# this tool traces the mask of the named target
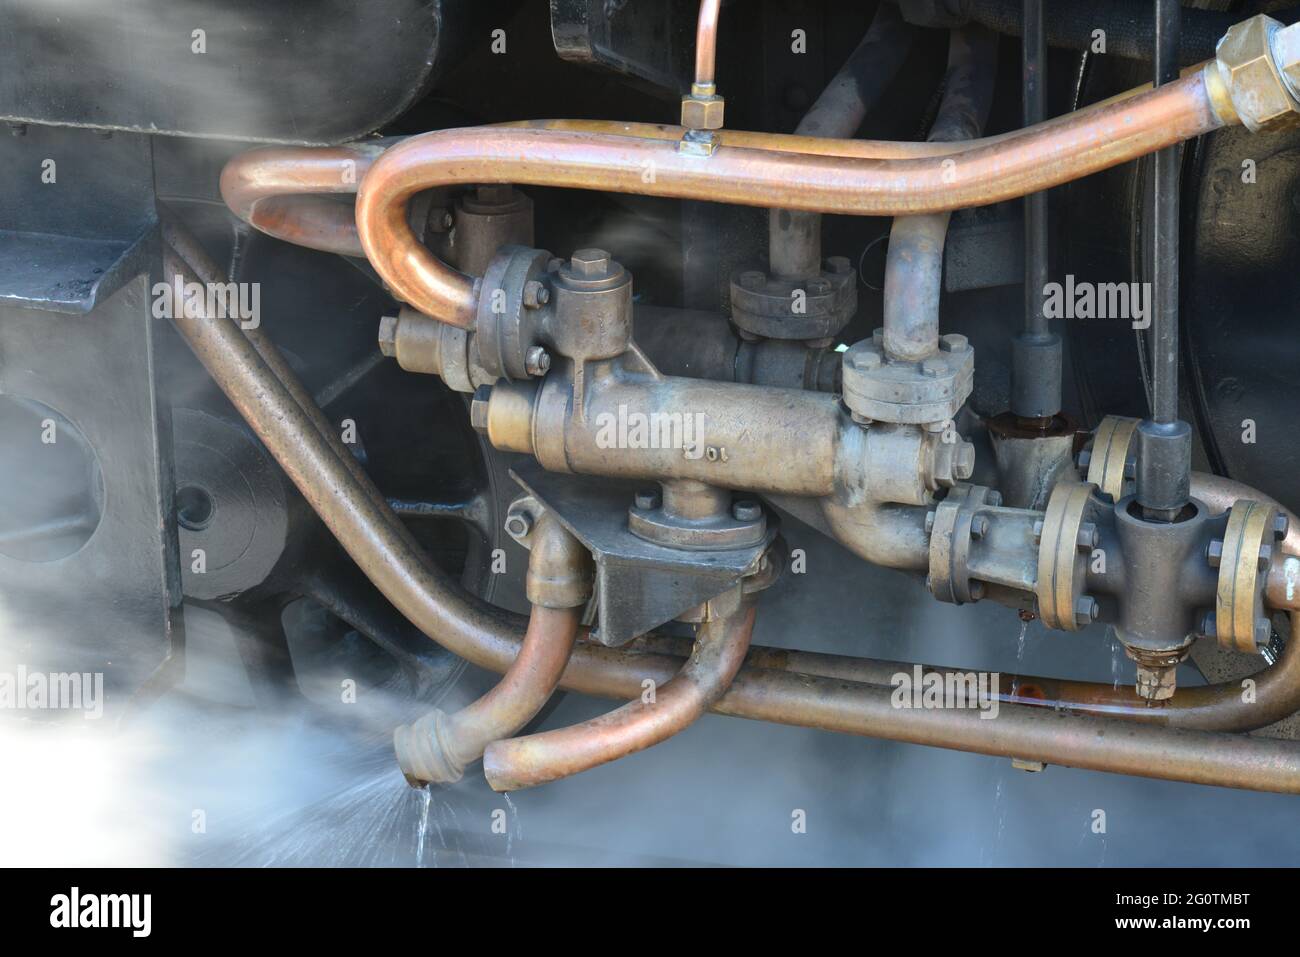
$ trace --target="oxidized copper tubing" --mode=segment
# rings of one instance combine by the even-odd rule
[[[690,658],[666,685],[641,691],[640,696],[619,709],[577,725],[490,744],[484,755],[484,772],[489,785],[496,791],[511,791],[546,783],[602,765],[661,743],[693,724],[723,695],[739,669],[750,643],[755,615],[753,602],[745,602],[737,615],[700,624]]]
[[[947,156],[892,160],[858,160],[720,146],[707,157],[679,150],[674,142],[595,134],[501,127],[442,131],[414,136],[386,152],[364,177],[357,198],[357,227],[369,260],[396,296],[418,310],[453,325],[468,327],[475,321],[476,297],[473,282],[442,262],[417,240],[406,219],[406,204],[418,192],[438,186],[490,182],[600,190],[747,205],[860,215],[912,215],[988,204],[1042,190],[1096,172],[1217,128],[1223,123],[1212,107],[1203,72],[1120,102],[1083,110],[1034,126],[993,145],[981,145]]]
[[[698,87],[714,86],[716,79],[716,52],[721,0],[701,0],[697,21],[694,84]]]
[[[518,656],[501,679],[490,691],[464,708],[450,715],[437,708],[411,725],[401,726],[394,731],[394,748],[401,768],[409,784],[419,788],[429,783],[454,783],[462,778],[466,765],[482,756],[489,743],[516,733],[534,717],[553,694],[572,650],[580,622],[581,608],[553,609],[534,604]]]
[[[713,709],[717,713],[990,754],[1150,777],[1300,794],[1300,745],[1285,741],[1188,731],[1060,713],[1008,703],[992,721],[969,709],[898,709],[892,706],[890,689],[855,681],[744,667]],[[208,371],[364,573],[407,618],[449,650],[479,666],[504,673],[519,654],[522,630],[517,616],[467,595],[427,559],[366,477],[356,477],[232,320],[191,317],[178,310],[174,323]],[[559,684],[566,689],[628,701],[641,695],[645,679],[664,685],[679,671],[680,657],[583,644],[576,646]],[[165,278],[193,279],[192,270],[169,248],[164,249]]]

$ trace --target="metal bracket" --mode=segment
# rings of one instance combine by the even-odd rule
[[[739,548],[712,550],[686,550],[662,546],[638,537],[628,528],[628,508],[636,487],[627,483],[547,472],[537,467],[520,466],[509,473],[521,487],[548,509],[592,553],[596,567],[595,593],[599,618],[591,636],[605,646],[619,646],[724,593],[760,570],[762,558],[776,536],[776,521],[769,519],[765,536],[755,544]]]

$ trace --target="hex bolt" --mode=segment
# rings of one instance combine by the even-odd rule
[[[1279,513],[1275,515],[1273,525],[1273,533],[1278,540],[1284,539],[1289,530],[1289,520],[1286,514]]]
[[[533,346],[527,350],[525,357],[525,367],[529,375],[536,376],[544,376],[548,371],[551,364],[551,359],[548,352],[542,346]]]
[[[1099,535],[1097,527],[1094,523],[1086,522],[1080,525],[1077,534],[1077,545],[1082,549],[1086,549],[1090,550],[1096,548],[1099,543]]]
[[[1041,542],[1042,537],[1045,527],[1043,520],[1036,520],[1032,527],[1032,534],[1035,542]]]
[[[527,510],[521,510],[508,514],[504,526],[507,533],[515,540],[521,540],[529,534],[533,527],[533,517]]]
[[[1268,569],[1271,563],[1273,554],[1273,549],[1271,545],[1265,544],[1260,547],[1257,566],[1260,571],[1264,571]]]
[[[969,341],[967,337],[963,335],[955,333],[942,335],[939,339],[939,348],[943,351],[951,353],[958,353],[966,351],[969,347]]]
[[[845,351],[845,360],[854,371],[868,371],[879,368],[882,363],[882,358],[878,352],[866,349]]]
[[[947,363],[936,357],[931,357],[922,361],[921,366],[921,371],[923,375],[932,378],[937,378],[943,375],[948,369]]]
[[[639,490],[635,495],[634,504],[637,509],[647,511],[655,509],[659,507],[661,502],[661,494],[658,489],[650,488]]]
[[[988,518],[982,515],[977,515],[972,519],[970,533],[972,538],[978,540],[983,538],[988,532],[990,525]]]
[[[482,385],[477,388],[473,395],[470,406],[470,421],[472,428],[479,432],[486,433],[488,429],[488,412],[492,389],[490,385]]]
[[[937,514],[935,511],[928,511],[925,517],[924,526],[925,534],[928,536],[932,534]]]
[[[760,505],[755,501],[746,499],[735,502],[732,507],[732,515],[735,520],[742,522],[755,522],[762,518],[763,513]]]
[[[1201,634],[1211,638],[1217,638],[1217,618],[1214,612],[1205,612],[1202,617],[1199,630]]]
[[[1208,564],[1213,568],[1218,568],[1221,562],[1224,544],[1222,540],[1214,539],[1208,543],[1206,551],[1206,556]]]
[[[537,309],[547,304],[550,299],[550,290],[545,284],[537,280],[530,280],[525,283],[523,291],[523,303],[526,308]]]
[[[1256,646],[1261,648],[1265,647],[1270,643],[1272,636],[1272,626],[1270,621],[1266,618],[1260,618],[1255,620],[1254,631],[1254,638]]]
[[[605,250],[594,248],[584,248],[574,252],[570,261],[570,269],[577,276],[588,279],[599,279],[607,276],[610,268],[610,254]]]
[[[399,320],[398,316],[383,316],[380,322],[378,336],[378,343],[381,354],[387,357],[394,357],[396,353],[396,339]]]
[[[1089,468],[1092,456],[1092,451],[1089,449],[1084,449],[1079,453],[1078,460],[1078,466],[1081,471],[1085,471]]]
[[[1085,626],[1097,620],[1099,612],[1099,606],[1095,599],[1088,595],[1083,595],[1076,600],[1074,609],[1076,625]]]

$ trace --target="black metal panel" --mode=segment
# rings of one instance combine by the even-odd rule
[[[428,0],[85,0],[0,0],[0,119],[181,135],[314,144],[352,140],[392,121],[424,91],[442,61],[447,26],[467,4]]]
[[[674,95],[685,92],[691,83],[690,59],[698,3],[693,0],[550,0],[552,35],[556,51],[565,60],[608,70],[638,81],[659,93]]]

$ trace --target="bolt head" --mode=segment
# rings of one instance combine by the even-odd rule
[[[380,321],[378,336],[378,343],[381,353],[388,358],[396,355],[396,337],[399,320],[398,316],[383,316]]]
[[[977,515],[972,519],[970,532],[972,538],[977,540],[981,539],[988,533],[990,526],[988,518],[982,515]]]
[[[637,491],[634,500],[635,507],[640,510],[647,511],[658,508],[661,502],[661,492],[657,489],[649,488]]]
[[[1081,548],[1090,550],[1096,548],[1099,542],[1099,535],[1098,530],[1095,524],[1089,522],[1085,522],[1080,525],[1077,535],[1077,544]]]
[[[1207,561],[1210,567],[1217,568],[1220,566],[1223,552],[1223,541],[1215,539],[1210,541],[1207,547],[1206,554]]]
[[[939,342],[939,346],[942,351],[953,353],[965,352],[969,347],[969,339],[964,335],[953,333],[940,336]]]
[[[1284,539],[1289,530],[1289,519],[1284,513],[1279,513],[1274,516],[1273,529],[1274,536],[1279,540]]]
[[[1270,621],[1266,618],[1260,618],[1255,621],[1254,632],[1254,638],[1256,646],[1260,648],[1267,647],[1271,640],[1272,636],[1272,626]]]
[[[963,481],[970,478],[973,473],[975,462],[975,448],[973,444],[967,441],[961,441],[955,450],[953,465],[953,473],[956,478]]]
[[[925,517],[924,524],[925,533],[928,537],[933,531],[933,529],[937,515],[936,511],[928,511]]]
[[[755,522],[762,518],[762,507],[755,501],[746,499],[735,502],[732,507],[733,518],[742,522]]]
[[[611,256],[607,251],[595,248],[584,248],[574,252],[570,261],[570,269],[575,276],[587,279],[597,279],[604,278],[608,275],[611,263]]]
[[[520,510],[507,515],[504,526],[507,533],[515,540],[520,540],[526,537],[531,532],[533,525],[533,517],[527,510]]]
[[[533,309],[540,308],[548,303],[550,299],[550,290],[545,284],[537,280],[529,280],[525,285],[523,291],[523,303],[526,308]]]
[[[927,377],[936,378],[940,377],[948,371],[948,364],[935,356],[922,361],[921,366],[921,373]]]
[[[1092,596],[1085,595],[1078,598],[1075,603],[1075,620],[1077,625],[1082,626],[1088,625],[1097,620],[1099,612],[1099,605]]]
[[[551,359],[548,352],[542,346],[535,346],[528,349],[525,356],[525,364],[528,374],[534,376],[544,376],[549,370],[551,363]]]

